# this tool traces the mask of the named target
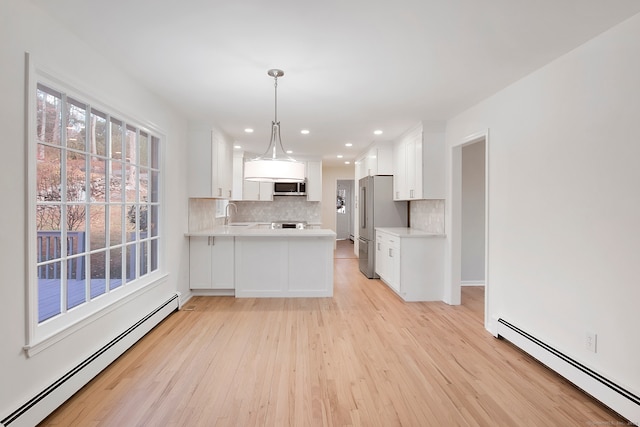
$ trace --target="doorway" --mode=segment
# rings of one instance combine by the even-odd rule
[[[489,201],[488,193],[489,135],[488,130],[468,137],[452,148],[451,157],[451,233],[449,298],[452,304],[466,303],[461,299],[461,286],[485,287],[478,289],[478,294],[484,293],[484,323],[486,328],[491,330],[489,323],[489,283],[488,258],[489,254],[488,223]]]
[[[354,236],[353,225],[353,198],[354,180],[337,180],[336,189],[336,238],[339,240],[353,240]]]

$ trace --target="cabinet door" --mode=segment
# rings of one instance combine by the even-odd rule
[[[232,200],[243,200],[243,185],[244,181],[243,176],[243,163],[244,161],[242,152],[234,152],[233,156],[232,175]]]
[[[415,139],[412,138],[407,141],[406,146],[406,191],[408,194],[408,198],[412,199],[416,198],[416,194],[417,174],[418,173],[416,156],[417,154],[417,145]]]
[[[193,289],[211,289],[212,278],[211,247],[209,244],[210,237],[190,237],[189,242],[189,246],[190,288]]]
[[[387,281],[390,287],[392,287],[396,292],[401,293],[400,262],[400,247],[399,243],[395,237],[389,239],[387,250],[388,259],[387,263],[388,275],[388,279]]]
[[[256,181],[248,181],[243,179],[243,195],[242,200],[256,201],[260,199],[260,193],[261,183]]]
[[[322,201],[322,161],[309,161],[306,166],[307,182],[307,201]]]
[[[375,272],[382,278],[386,278],[387,274],[387,261],[386,248],[387,246],[384,238],[382,234],[378,232],[376,235],[375,248],[376,246],[375,268]]]
[[[213,197],[212,181],[213,165],[216,160],[216,156],[212,151],[211,130],[204,128],[190,128],[188,134],[188,142],[189,166],[188,170],[189,182],[189,197]]]
[[[211,284],[210,289],[234,289],[234,237],[213,237],[211,240],[211,255],[210,262],[212,274]]]
[[[393,157],[394,163],[394,168],[393,172],[394,178],[393,183],[394,193],[394,200],[405,200],[409,197],[406,193],[407,184],[406,155],[406,143],[400,140],[394,147],[394,153]]]
[[[259,182],[259,196],[258,200],[263,201],[272,201],[273,199],[273,183],[271,182]]]
[[[215,185],[213,185],[214,193],[214,197],[231,198],[232,194],[232,177],[233,153],[229,143],[228,143],[220,132],[214,131],[212,134],[213,145],[216,152],[216,156]]]

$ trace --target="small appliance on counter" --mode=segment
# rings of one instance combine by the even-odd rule
[[[359,180],[359,269],[367,278],[380,278],[375,272],[375,227],[408,227],[408,201],[399,202],[393,201],[393,176],[380,175],[366,177]]]
[[[307,227],[307,222],[305,221],[277,221],[271,223],[271,229],[306,229]]]

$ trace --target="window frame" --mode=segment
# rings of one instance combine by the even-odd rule
[[[27,252],[25,269],[27,277],[26,307],[27,325],[25,352],[30,357],[119,307],[143,293],[166,281],[164,222],[165,201],[164,196],[164,153],[166,137],[162,131],[131,114],[124,113],[113,106],[114,102],[100,102],[98,96],[94,96],[66,82],[71,79],[62,79],[35,65],[27,52],[26,57],[25,119],[26,193],[27,220],[26,225]],[[106,291],[95,299],[90,298],[90,278],[88,273],[85,284],[87,295],[84,302],[46,320],[39,321],[37,238],[36,210],[37,206],[37,151],[39,142],[37,132],[37,92],[39,84],[60,92],[66,97],[86,104],[85,115],[90,119],[93,109],[107,116],[107,127],[111,117],[124,123],[122,134],[126,135],[127,124],[134,128],[138,138],[141,132],[147,135],[148,159],[145,169],[148,173],[148,188],[151,189],[151,171],[157,171],[157,203],[152,203],[150,192],[145,203],[149,216],[153,205],[157,214],[157,229],[155,236],[147,235],[143,241],[140,237],[140,226],[135,225],[135,244],[138,252],[143,243],[151,253],[152,241],[156,241],[157,269],[152,271],[149,264],[145,275],[141,276],[139,268],[140,256],[135,256],[135,277],[132,281],[123,276],[121,286]],[[124,194],[119,204],[124,211],[121,216],[126,221],[128,206],[135,206],[136,218],[140,217],[138,213],[142,202],[139,198],[140,174],[136,180],[136,201],[128,203]],[[151,145],[153,138],[157,138],[157,169],[152,167]],[[120,244],[124,259],[127,246],[125,225],[123,221],[123,238]],[[84,202],[85,207],[117,205],[109,200],[102,203]],[[101,250],[85,247],[83,256],[89,258]],[[101,158],[106,162],[113,161],[108,151]],[[105,242],[104,252],[112,250]],[[63,186],[66,178],[63,174],[60,179]],[[85,143],[84,155],[89,155],[87,148]],[[90,164],[90,157],[86,157],[85,164]],[[122,159],[122,166],[126,166],[126,160]],[[63,113],[62,125],[66,126]],[[66,264],[66,256],[60,259]],[[141,151],[136,142],[136,151]],[[147,261],[153,259],[149,253]],[[141,161],[134,165],[139,168]],[[110,267],[105,264],[105,271]],[[61,201],[61,206],[67,204]]]

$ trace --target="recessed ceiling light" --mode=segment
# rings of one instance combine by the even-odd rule
[[[234,145],[234,149],[240,149],[243,148],[239,145]]]
[[[291,150],[287,150],[286,152],[287,154],[291,154],[294,152]]]
[[[337,158],[343,158],[343,155],[337,155]]]
[[[304,130],[301,130],[301,134],[305,134],[305,135],[310,133],[310,131],[306,129],[302,129]]]
[[[352,163],[349,161],[345,161],[344,163],[348,165],[348,164]]]
[[[243,130],[247,133],[253,133],[254,131],[254,129],[250,128],[246,128]]]
[[[351,143],[346,143],[345,146],[348,147],[352,147],[353,144]]]
[[[381,130],[375,130],[374,133],[376,135],[380,135],[384,132]]]

